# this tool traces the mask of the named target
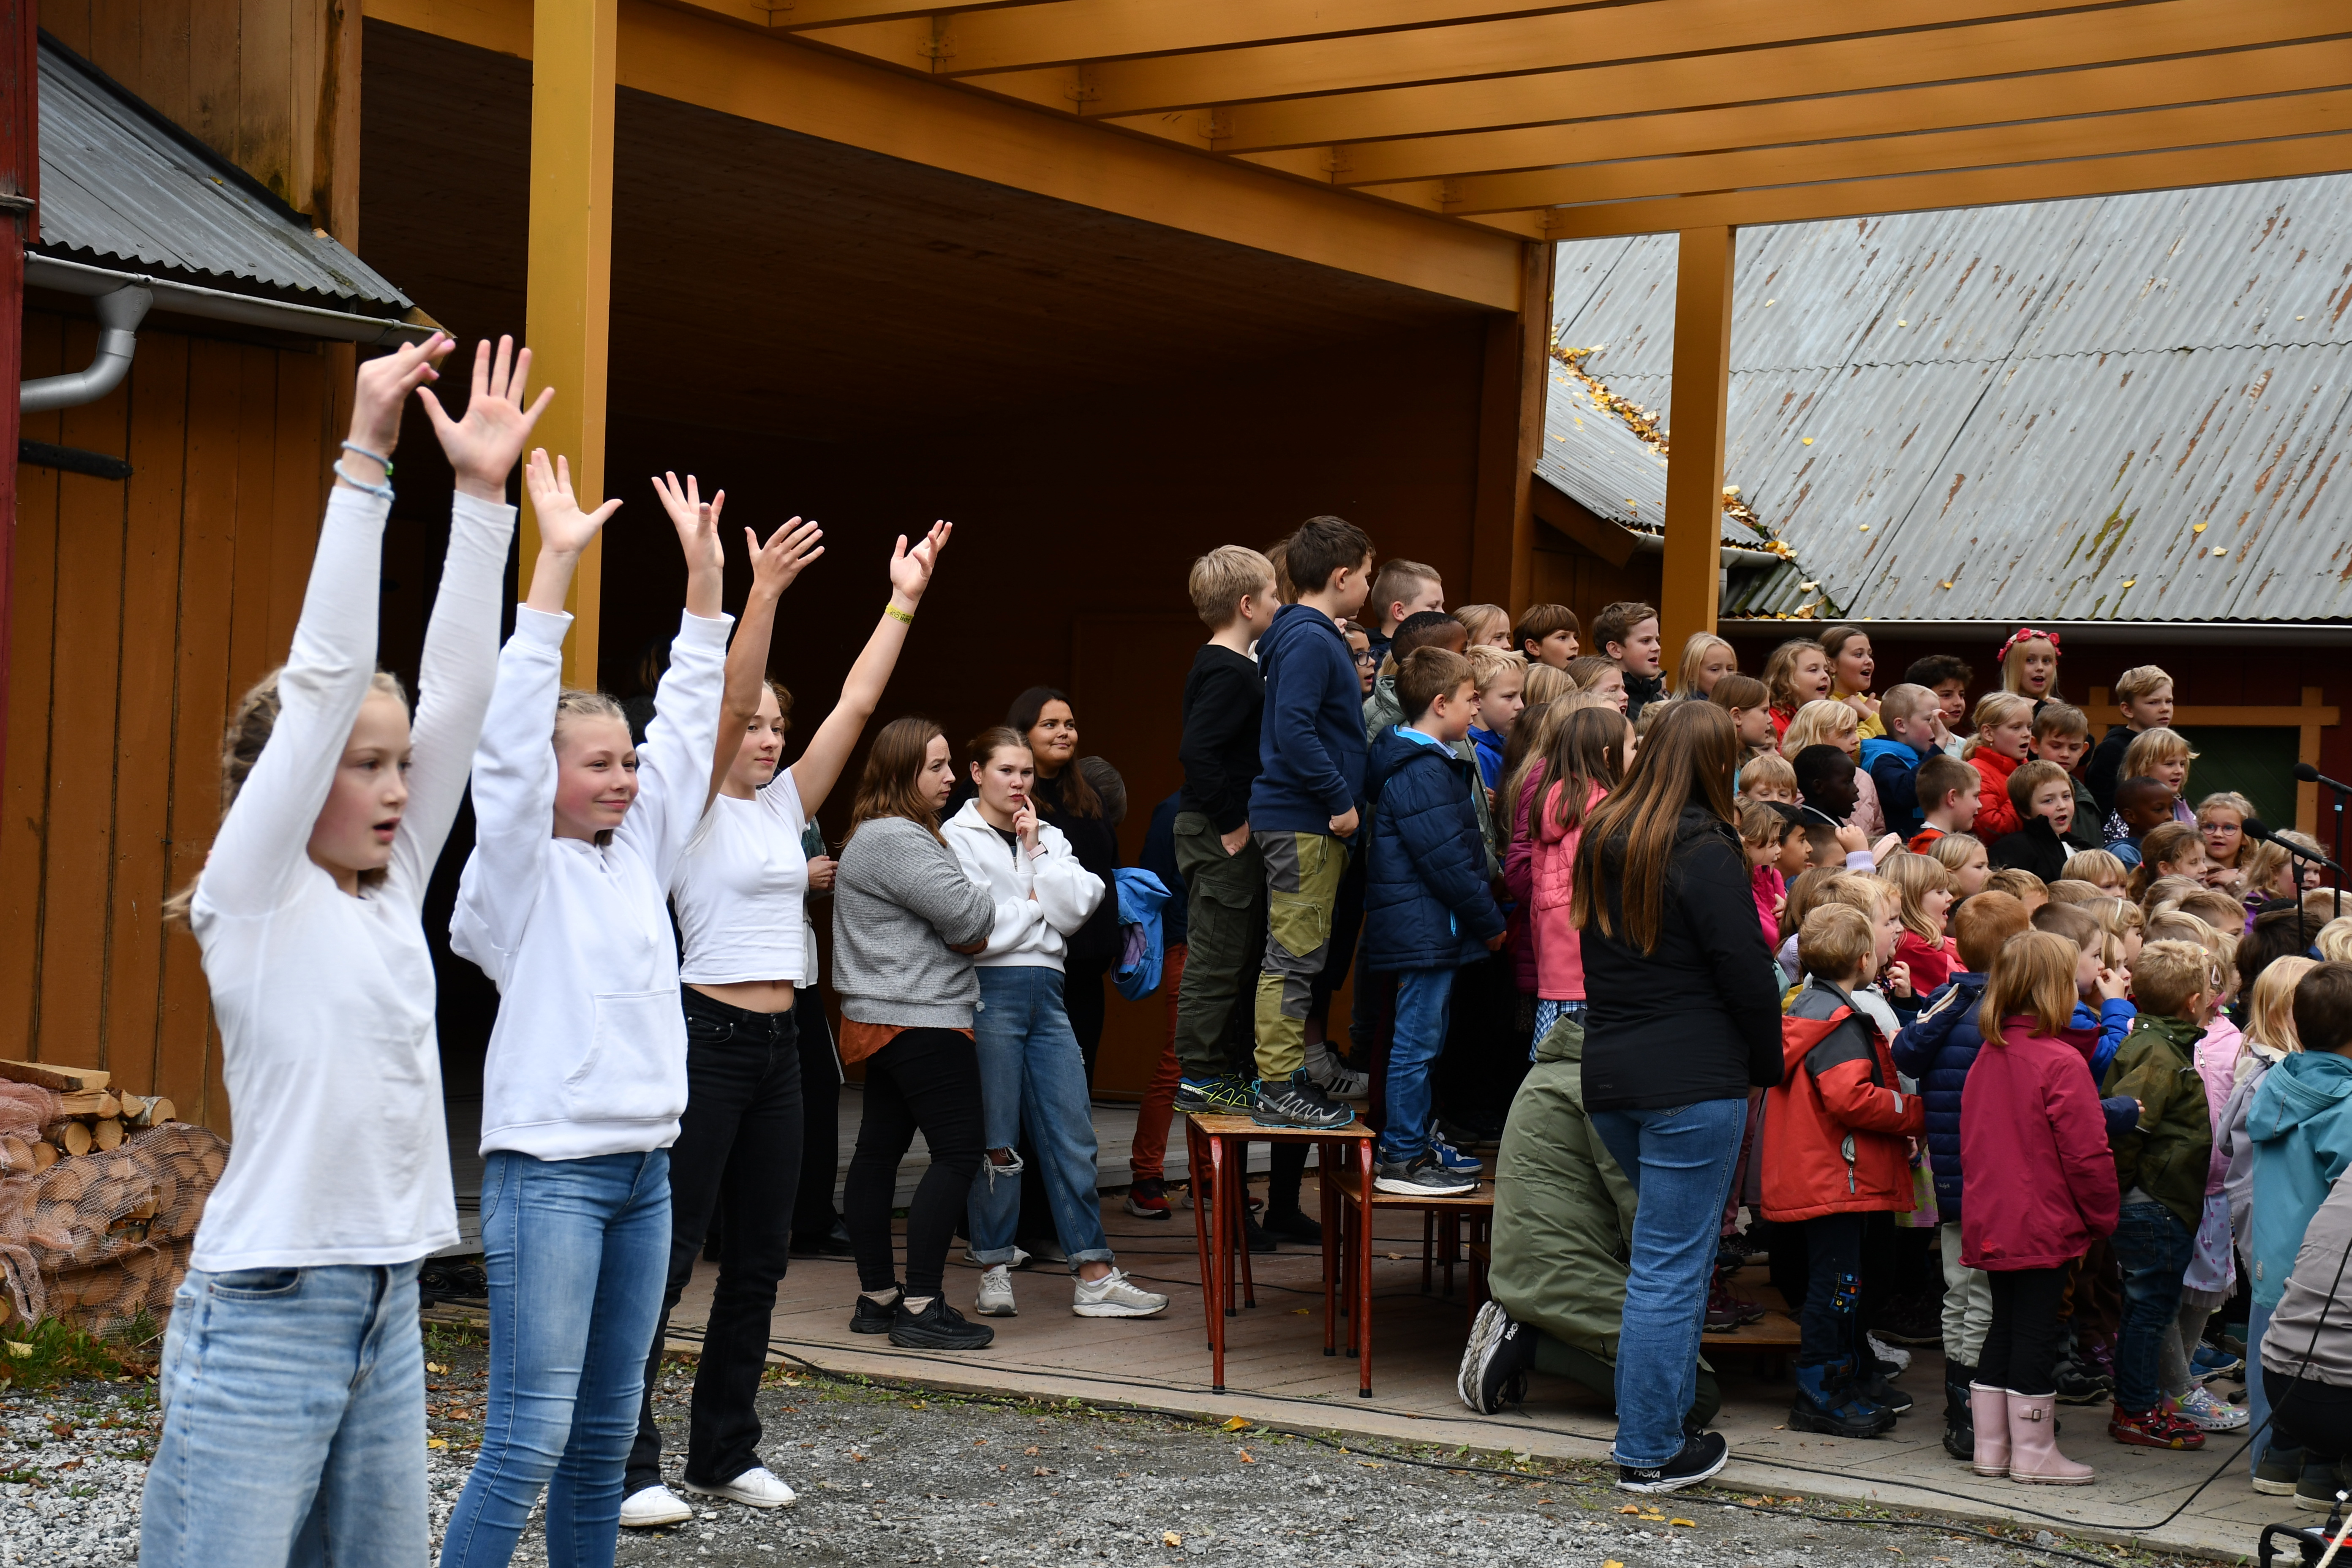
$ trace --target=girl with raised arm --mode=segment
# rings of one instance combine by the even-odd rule
[[[687,1101],[686,1041],[667,892],[709,797],[730,623],[720,609],[721,550],[709,507],[673,515],[688,564],[687,603],[643,749],[635,748],[618,702],[600,692],[562,689],[562,647],[572,619],[562,606],[579,556],[620,502],[581,512],[563,461],[534,450],[526,475],[541,540],[528,598],[505,645],[473,772],[478,842],[459,880],[451,948],[481,967],[501,992],[484,1075],[481,1218],[490,1303],[489,1385],[483,1443],[444,1537],[444,1568],[505,1564],[543,1486],[548,1561],[558,1568],[603,1568],[614,1562],[624,1470],[641,1405],[645,1350],[657,1320],[670,1241],[668,1158]]]
[[[715,1213],[722,1217],[719,1268],[698,1363],[682,1488],[764,1509],[792,1503],[795,1493],[760,1462],[761,1425],[755,1408],[778,1284],[786,1271],[804,1136],[798,1006],[810,978],[804,907],[810,883],[803,831],[835,787],[894,667],[951,525],[941,521],[909,552],[902,536],[888,563],[889,597],[834,708],[795,764],[780,768],[785,710],[766,673],[779,595],[822,551],[816,528],[793,518],[761,544],[745,530],[755,578],[726,661],[726,685],[707,806],[670,885],[680,936],[688,1098],[669,1160],[673,1230],[661,1315],[646,1356],[645,1394],[625,1487],[622,1522],[630,1528],[682,1522],[692,1511],[660,1481],[660,1439],[650,1403],[668,1314],[680,1297]],[[656,485],[680,526],[700,504],[692,475],[682,496],[673,475]],[[709,505],[715,525],[724,503],[723,490]]]
[[[466,416],[453,423],[425,388],[451,341],[439,333],[359,368],[352,414],[288,661],[248,691],[229,723],[223,751],[224,816],[203,872],[167,909],[189,921],[202,951],[239,1137],[196,1236],[189,1270],[174,1296],[162,1372],[164,1427],[144,1486],[140,1559],[159,1568],[324,1562],[330,1542],[339,1565],[416,1564],[427,1551],[425,1394],[416,1283],[420,1260],[457,1240],[435,1029],[433,963],[419,919],[427,882],[458,805],[491,686],[513,510],[504,502],[506,478],[551,393],[522,405],[530,353],[479,345]],[[421,657],[421,700],[413,720],[397,681],[376,670],[381,547],[402,405],[416,390],[457,475],[449,544]]]

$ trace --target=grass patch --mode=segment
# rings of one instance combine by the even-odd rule
[[[0,1330],[0,1388],[17,1390],[45,1389],[68,1382],[151,1380],[156,1373],[162,1338],[161,1329],[142,1314],[113,1336],[99,1337],[74,1324],[49,1318],[29,1326],[16,1324]]]

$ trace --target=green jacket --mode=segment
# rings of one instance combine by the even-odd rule
[[[2194,1062],[2194,1048],[2203,1027],[2180,1017],[2142,1012],[2115,1057],[2101,1089],[2104,1098],[2128,1097],[2142,1102],[2138,1126],[2111,1139],[2116,1162],[2119,1193],[2126,1195],[2139,1188],[2193,1231],[2200,1225],[2211,1150],[2211,1116],[2204,1086]]]
[[[1562,1342],[1612,1363],[1616,1357],[1635,1206],[1635,1191],[1607,1152],[1584,1110],[1581,1089],[1582,1028],[1563,1018],[1545,1037],[1510,1108],[1496,1167],[1488,1287],[1513,1319],[1534,1326]]]

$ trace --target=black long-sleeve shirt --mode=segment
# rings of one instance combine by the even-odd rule
[[[1179,757],[1183,769],[1182,809],[1206,815],[1220,834],[1230,832],[1248,819],[1251,787],[1260,771],[1260,731],[1265,683],[1255,660],[1213,642],[1202,647],[1187,679],[1183,698],[1183,721]]]

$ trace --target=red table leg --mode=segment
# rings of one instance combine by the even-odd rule
[[[1205,1320],[1213,1320],[1215,1314],[1213,1269],[1210,1261],[1213,1216],[1209,1206],[1213,1190],[1204,1137],[1195,1121],[1189,1115],[1185,1120],[1188,1163],[1192,1181],[1196,1237],[1196,1253]],[[1213,1350],[1215,1343],[1213,1331],[1207,1334],[1209,1346]]]
[[[1213,1135],[1207,1137],[1209,1168],[1213,1184],[1211,1251],[1213,1265],[1207,1297],[1213,1362],[1213,1390],[1224,1393],[1225,1305],[1228,1273],[1225,1249],[1228,1240],[1224,1211],[1226,1181],[1223,1167],[1223,1140]]]
[[[1360,1141],[1358,1221],[1359,1237],[1357,1279],[1357,1310],[1350,1331],[1359,1347],[1360,1376],[1360,1398],[1371,1398],[1370,1337],[1371,1292],[1370,1268],[1372,1247],[1372,1209],[1373,1174],[1370,1140]]]
[[[1317,1143],[1318,1176],[1322,1234],[1325,1293],[1325,1355],[1328,1358],[1337,1354],[1337,1340],[1339,1258],[1344,1255],[1339,1234],[1339,1205],[1334,1180],[1343,1142],[1335,1139]]]

